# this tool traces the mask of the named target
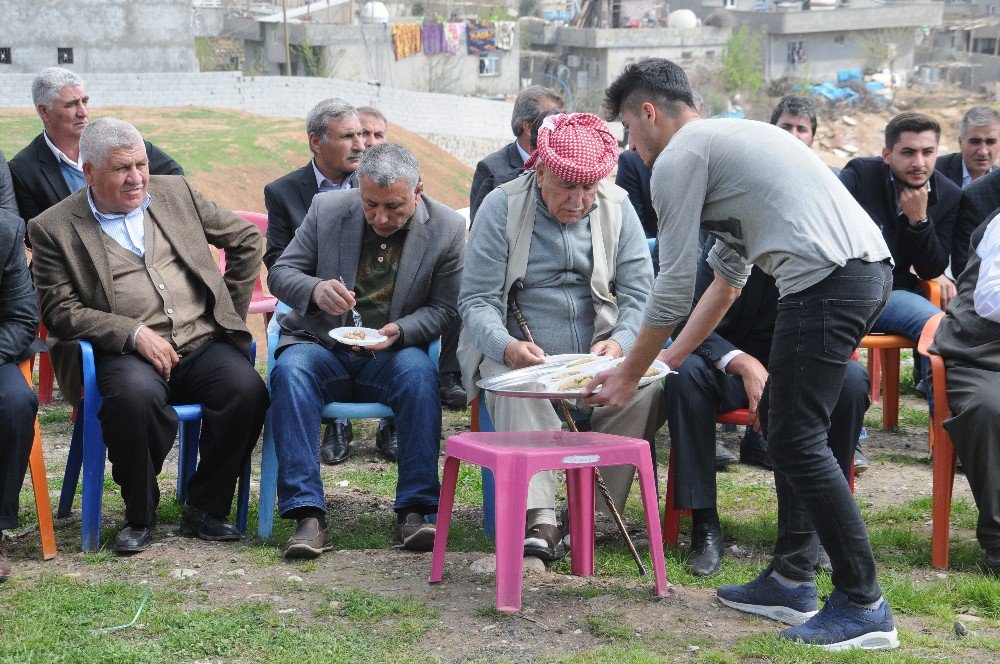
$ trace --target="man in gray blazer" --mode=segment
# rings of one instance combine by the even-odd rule
[[[424,517],[436,513],[440,487],[437,474],[442,413],[435,366],[426,352],[427,346],[455,321],[465,239],[465,222],[456,212],[422,194],[417,158],[403,146],[387,143],[365,150],[356,173],[360,189],[317,194],[296,235],[269,272],[269,290],[294,310],[278,319],[282,330],[271,381],[278,474],[279,514],[298,520],[296,531],[285,547],[286,558],[313,558],[332,547],[318,458],[318,432],[323,404],[333,401],[383,402],[407,425],[399,428],[395,545],[412,550],[431,550],[435,528]],[[338,343],[328,334],[332,329],[352,324],[352,310],[360,314],[364,326],[377,329],[387,340],[363,349]]]

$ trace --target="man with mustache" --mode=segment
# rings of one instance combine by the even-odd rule
[[[880,228],[894,260],[893,289],[885,307],[872,328],[872,332],[896,334],[916,341],[928,319],[941,311],[921,294],[919,281],[934,279],[942,275],[949,262],[953,230],[962,192],[958,186],[934,170],[940,133],[939,123],[925,115],[907,112],[898,115],[886,125],[882,158],[857,158],[848,163],[840,174],[841,181]],[[927,360],[922,358],[920,364],[921,381],[926,378]]]
[[[383,117],[381,136],[376,133],[378,118],[368,111],[363,122],[358,110],[341,98],[329,98],[318,103],[308,113],[306,123],[309,147],[313,157],[310,163],[268,184],[263,191],[268,217],[267,246],[263,261],[269,271],[292,239],[310,207],[316,193],[357,188],[355,173],[364,150],[371,145],[385,142],[385,123]],[[325,464],[338,464],[348,460],[353,432],[350,420],[327,421],[319,456]],[[391,419],[382,419],[376,435],[378,447],[390,461],[395,460],[397,447],[394,424]],[[370,129],[366,137],[365,126]]]
[[[9,162],[20,216],[27,222],[86,185],[79,145],[81,135],[89,122],[89,96],[84,88],[84,82],[76,73],[60,67],[49,67],[38,73],[32,81],[32,97],[35,108],[43,123],[43,131],[13,158]],[[150,175],[183,175],[183,169],[168,155],[147,141],[144,141]]]
[[[974,106],[967,111],[960,122],[958,135],[960,151],[940,157],[937,161],[935,169],[957,185],[964,189],[974,181],[988,174],[993,168],[1000,146],[1000,114],[988,106]]]
[[[188,497],[180,518],[180,533],[211,541],[240,540],[240,531],[227,521],[238,477],[259,436],[269,402],[266,387],[248,357],[252,338],[244,322],[261,261],[262,239],[256,227],[204,198],[181,176],[150,176],[144,142],[135,127],[121,120],[104,117],[89,124],[80,138],[80,154],[87,185],[29,222],[28,232],[33,248],[32,273],[39,292],[42,318],[49,330],[53,365],[67,399],[80,395],[80,339],[92,342],[98,383],[104,402],[98,414],[114,478],[125,504],[125,522],[115,539],[114,550],[122,555],[143,551],[151,545],[160,493],[156,478],[177,434],[178,420],[172,404],[201,404],[203,413],[198,465],[187,486]],[[225,273],[221,273],[208,245],[226,251]]]

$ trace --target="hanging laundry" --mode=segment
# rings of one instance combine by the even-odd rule
[[[456,55],[460,53],[461,49],[461,43],[466,31],[466,24],[463,22],[450,22],[445,25],[445,48],[447,52]]]
[[[423,50],[426,55],[431,55],[441,53],[446,50],[445,45],[444,26],[439,23],[424,23],[422,27],[422,34]]]
[[[496,31],[495,26],[492,22],[467,20],[467,42],[468,40],[467,53],[470,55],[477,55],[491,52],[496,50],[495,37],[496,39]]]
[[[392,33],[394,54],[397,61],[401,59],[417,53],[421,50],[421,40],[422,26],[416,23],[410,24],[397,23],[392,25]]]
[[[512,21],[498,21],[496,24],[496,30],[495,45],[498,50],[502,50],[509,51],[513,49],[516,30],[516,22]]]

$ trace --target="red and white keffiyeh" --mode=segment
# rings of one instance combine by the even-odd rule
[[[599,181],[610,174],[616,165],[618,157],[618,143],[603,120],[594,114],[586,113],[557,114],[547,117],[539,130],[536,150],[524,166],[530,169],[540,162],[557,177],[565,181],[580,184],[591,184]]]

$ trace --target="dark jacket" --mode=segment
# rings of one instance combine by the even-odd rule
[[[288,174],[266,185],[264,191],[265,208],[268,214],[267,241],[263,262],[269,270],[290,242],[306,215],[314,197],[319,192],[312,160],[307,165]],[[353,172],[345,181],[351,182],[351,188],[355,187],[355,176]]]
[[[524,171],[524,162],[518,150],[516,140],[503,148],[488,155],[478,162],[470,191],[470,218],[474,223],[475,215],[486,195],[501,185],[514,179]]]
[[[68,197],[71,193],[63,177],[57,160],[45,141],[44,134],[40,134],[9,162],[20,215],[25,221],[29,221],[57,203]],[[151,175],[183,175],[183,169],[168,155],[148,141],[144,141]]]
[[[970,239],[974,231],[1000,207],[1000,168],[974,181],[964,190],[954,230],[951,255],[953,276],[957,279],[966,267],[970,251]]]
[[[642,161],[638,154],[630,150],[626,150],[619,156],[617,173],[615,183],[627,191],[631,202],[639,217],[647,239],[656,237],[658,229],[657,215],[652,203],[650,185],[651,170]]]
[[[738,349],[751,355],[767,367],[777,314],[778,291],[774,279],[755,266],[745,286],[716,328],[693,352],[714,363],[730,352]],[[694,306],[714,279],[714,272],[707,262],[707,255],[714,243],[714,239],[703,243],[701,258],[698,262],[695,293],[693,304]],[[674,333],[674,339],[679,334],[679,330]]]
[[[39,312],[35,289],[26,263],[24,243],[25,223],[21,218],[0,209],[0,296],[0,365],[8,363],[18,363],[45,349],[45,344],[38,340]]]
[[[962,189],[963,177],[963,159],[961,153],[953,153],[936,158],[935,170],[955,184]]]
[[[0,151],[0,210],[4,210],[16,216],[20,216],[19,209],[17,204],[11,175],[7,161],[2,151]]]
[[[936,172],[931,175],[931,189],[928,199],[928,226],[916,231],[897,212],[895,185],[889,180],[889,168],[879,157],[854,159],[845,166],[840,175],[840,180],[880,228],[894,262],[893,289],[914,289],[920,279],[932,279],[941,275],[949,264],[953,231],[960,201],[962,197],[962,189]],[[910,271],[911,266],[916,270],[916,277]]]

